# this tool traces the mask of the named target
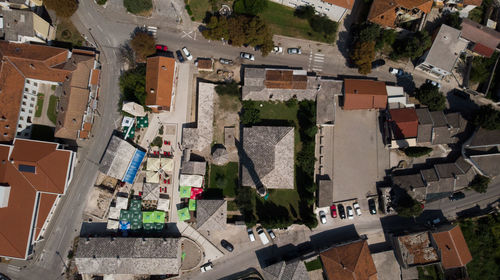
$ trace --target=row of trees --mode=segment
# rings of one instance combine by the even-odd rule
[[[320,33],[324,36],[324,38],[328,40],[332,40],[335,38],[338,27],[338,23],[329,19],[326,15],[316,15],[314,7],[308,5],[304,6],[300,6],[295,9],[294,15],[300,18],[307,20],[313,31]]]
[[[272,39],[273,35],[268,26],[258,17],[254,17],[243,15],[235,15],[230,17],[218,16],[212,16],[202,33],[205,38],[213,40],[227,40],[232,45],[238,47],[245,45],[255,46],[255,47],[259,46],[261,51],[262,55],[266,55],[270,53],[274,47],[274,43]]]

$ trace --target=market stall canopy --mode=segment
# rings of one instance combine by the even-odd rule
[[[135,121],[135,119],[131,117],[124,117],[122,121],[121,127],[122,126],[123,127],[130,127]]]
[[[119,209],[127,209],[128,207],[128,197],[118,196],[116,198],[116,208]]]
[[[180,198],[190,198],[191,194],[191,187],[189,186],[181,186],[180,189]]]
[[[113,219],[117,220],[120,219],[120,209],[119,209],[115,207],[110,207],[109,210],[108,219]]]
[[[148,117],[147,115],[143,117],[137,117],[136,119],[137,123],[137,127],[140,128],[144,128],[148,127],[149,123],[148,121]]]
[[[109,230],[116,230],[118,229],[120,224],[119,221],[110,219],[108,219],[107,223],[107,227],[105,227]]]
[[[190,199],[200,199],[201,197],[201,193],[202,195],[203,189],[201,188],[197,188],[193,187],[192,189],[191,187],[191,194]]]
[[[189,209],[187,208],[183,208],[177,211],[179,221],[185,221],[190,219],[191,218],[190,216]]]
[[[196,211],[196,200],[194,199],[190,199],[189,201],[189,205],[188,207],[190,211]]]
[[[141,200],[131,200],[129,210],[134,211],[140,211],[142,206],[141,205]]]
[[[165,197],[160,196],[158,200],[157,209],[160,210],[164,211],[166,212],[170,210],[170,199]]]
[[[122,111],[123,111],[134,116],[140,117],[144,117],[146,114],[146,113],[143,106],[137,103],[133,102],[126,102],[128,103],[124,103],[122,107]]]
[[[201,188],[203,183],[203,176],[199,175],[191,175],[181,174],[180,177],[180,183],[179,181],[180,186],[189,186],[194,187]]]
[[[146,182],[149,183],[158,184],[160,181],[159,177],[159,173],[155,171],[146,171]]]
[[[174,162],[172,158],[147,158],[146,170],[158,172],[158,171],[162,170],[166,172],[170,172],[173,171]]]

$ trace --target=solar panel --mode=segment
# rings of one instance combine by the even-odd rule
[[[24,172],[35,173],[36,169],[36,166],[28,165],[26,165],[20,164],[18,169],[20,170],[18,171]]]

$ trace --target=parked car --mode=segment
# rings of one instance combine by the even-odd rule
[[[262,227],[259,226],[256,230],[258,234],[263,245],[265,245],[269,243],[269,240],[266,235]]]
[[[279,46],[274,46],[273,51],[276,53],[282,53],[283,52],[283,48]]]
[[[372,69],[378,68],[379,67],[385,65],[386,61],[385,63],[385,60],[381,59],[379,59],[372,62]]]
[[[248,229],[247,230],[247,231],[250,241],[253,242],[255,241],[255,237],[252,229],[250,228]]]
[[[221,246],[227,250],[227,251],[232,252],[234,249],[233,245],[229,242],[228,241],[223,239],[222,241],[221,239]]]
[[[272,230],[273,229],[267,229],[267,231],[269,235],[271,238],[271,239],[275,239],[276,237],[276,236]]]
[[[375,201],[374,199],[369,199],[368,202],[370,214],[374,215],[377,214],[376,206]]]
[[[233,61],[229,59],[224,58],[220,58],[219,61],[221,64],[232,65],[233,63]]]
[[[353,207],[355,211],[357,216],[361,216],[361,210],[358,202],[355,202],[353,205]]]
[[[252,61],[254,61],[255,60],[254,55],[249,53],[243,52],[241,52],[240,55],[241,58],[246,59]]]
[[[213,265],[210,261],[209,263],[207,263],[201,266],[200,268],[201,272],[205,272],[213,269]]]
[[[183,47],[182,50],[187,59],[191,61],[193,58],[192,56],[186,47]]]
[[[400,76],[405,72],[402,69],[392,68],[393,67],[389,68],[389,72],[394,75],[399,76]]]
[[[288,48],[287,50],[288,54],[301,54],[301,50],[298,48]]]
[[[0,280],[10,280],[10,278],[5,275],[1,273],[0,274]]]
[[[320,220],[322,224],[326,224],[326,215],[324,211],[319,211],[319,214]]]
[[[346,217],[345,209],[343,205],[342,204],[338,204],[337,206],[339,213],[339,215],[341,219],[345,219]]]
[[[185,61],[185,60],[183,56],[181,51],[179,50],[177,50],[176,53],[177,58],[181,64],[182,63]]]
[[[155,46],[156,50],[165,51],[169,50],[167,49],[169,48],[165,45],[157,44]]]
[[[353,219],[354,215],[354,214],[353,210],[351,206],[347,206],[346,209],[347,211],[347,215],[348,219]]]
[[[453,95],[454,95],[465,100],[470,100],[470,95],[460,90],[456,89],[453,90]]]
[[[426,83],[431,84],[439,88],[441,88],[441,84],[435,81],[428,79],[426,79]]]
[[[456,192],[452,194],[449,198],[452,202],[453,201],[459,200],[465,198],[465,194],[464,193],[459,191],[460,192]]]
[[[337,209],[335,205],[334,204],[330,206],[330,210],[332,218],[336,218],[337,216]]]

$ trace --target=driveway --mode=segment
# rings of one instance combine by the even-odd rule
[[[389,166],[389,153],[384,147],[380,130],[377,110],[356,110],[346,111],[338,107],[336,110],[336,120],[334,132],[334,157],[335,160],[333,182],[334,181],[333,201],[336,202],[355,199],[359,199],[362,204],[367,203],[362,200],[368,196],[376,194],[376,182],[382,181],[385,175],[385,171]]]

